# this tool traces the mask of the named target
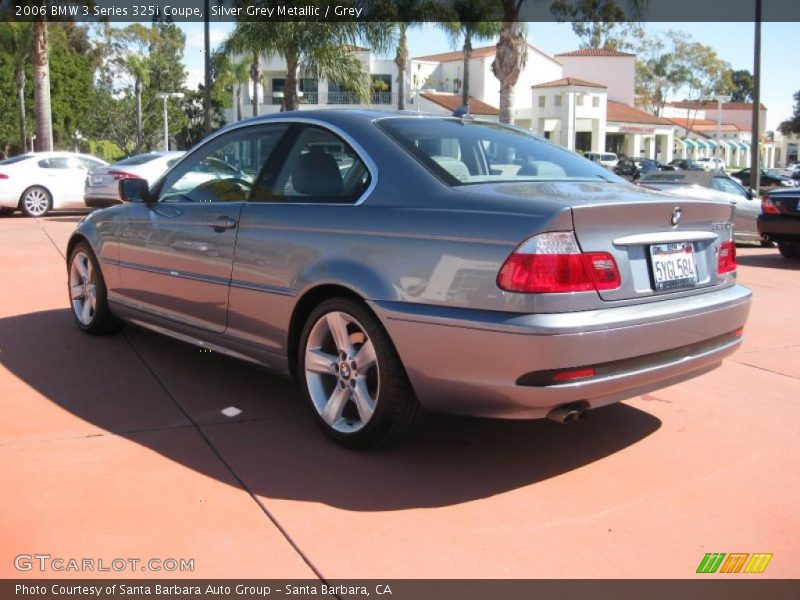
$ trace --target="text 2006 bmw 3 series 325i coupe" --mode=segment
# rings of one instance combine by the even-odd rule
[[[89,333],[109,332],[126,321],[292,375],[301,385],[321,430],[343,445],[367,448],[411,433],[425,410],[492,417],[575,419],[588,410],[710,371],[739,346],[750,303],[751,292],[737,284],[731,204],[678,198],[637,188],[593,163],[521,130],[467,119],[362,111],[303,111],[239,122],[207,138],[152,185],[133,178],[120,183],[125,204],[91,214],[79,225],[69,243],[67,284],[77,326]]]

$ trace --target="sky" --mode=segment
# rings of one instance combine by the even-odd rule
[[[779,123],[791,116],[794,102],[793,94],[800,89],[800,72],[794,54],[787,51],[794,48],[800,38],[800,22],[784,23],[766,23],[762,24],[761,101],[767,108],[767,130],[775,129]],[[753,72],[753,49],[754,27],[752,23],[649,23],[646,30],[654,32],[675,29],[688,33],[696,40],[714,48],[720,57],[730,63],[734,69],[747,69]],[[528,23],[528,39],[531,44],[551,55],[576,49],[580,44],[569,23]],[[193,88],[203,79],[203,23],[178,23],[188,36],[184,62],[188,73],[188,85]],[[445,35],[431,23],[411,30],[408,38],[410,57],[454,50]],[[234,23],[211,23],[211,49],[222,42],[233,28]],[[492,43],[473,44],[478,47]]]

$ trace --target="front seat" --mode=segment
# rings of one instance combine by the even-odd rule
[[[343,192],[343,183],[340,168],[334,157],[319,149],[313,149],[308,153],[300,156],[292,175],[292,184],[296,192],[304,195],[315,196],[341,196]]]

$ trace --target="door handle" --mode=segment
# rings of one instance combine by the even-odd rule
[[[208,223],[208,226],[213,228],[217,232],[222,232],[226,230],[234,229],[237,225],[237,221],[227,216],[220,216],[215,220]]]

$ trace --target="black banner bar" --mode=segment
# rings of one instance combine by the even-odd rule
[[[448,0],[411,0],[400,3],[390,0],[0,0],[0,14],[4,20],[32,21],[45,18],[50,21],[103,22],[150,22],[154,21],[201,22],[207,18],[210,22],[265,21],[328,21],[332,22],[359,21],[472,21],[478,13],[481,21],[502,21],[507,3],[516,7],[514,0],[475,0],[479,7],[463,3],[456,5]],[[516,20],[528,22],[582,21],[687,22],[753,22],[755,13],[755,0],[539,0],[522,0]],[[766,22],[800,22],[800,0],[762,0],[762,20]]]
[[[708,579],[686,580],[335,580],[324,582],[317,580],[120,580],[105,579],[83,580],[3,580],[0,586],[0,598],[34,598],[58,600],[72,600],[89,598],[142,600],[155,598],[194,599],[235,598],[241,600],[259,600],[279,598],[298,600],[337,598],[343,600],[370,599],[407,600],[505,600],[554,598],[572,600],[587,598],[591,600],[641,598],[652,600],[695,600],[750,600],[796,600],[800,595],[800,580],[776,580],[762,579],[757,575],[746,575],[725,580],[711,574]]]

